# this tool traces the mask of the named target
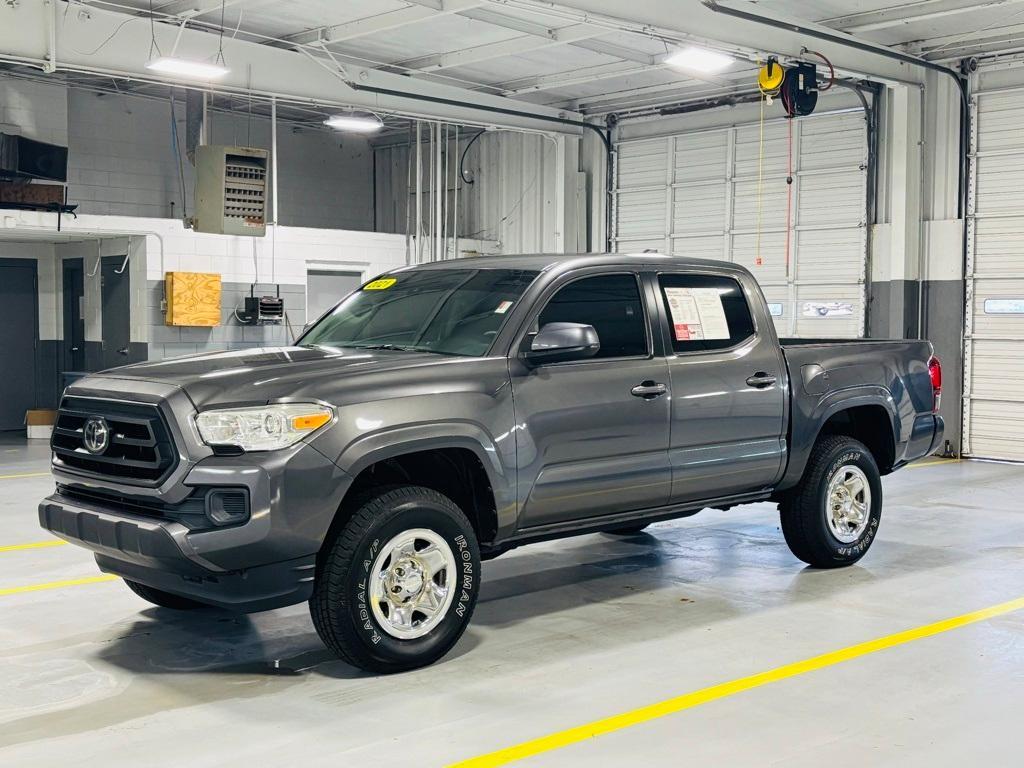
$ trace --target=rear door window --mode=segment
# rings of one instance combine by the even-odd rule
[[[725,276],[694,274],[661,274],[658,279],[669,325],[669,334],[673,349],[677,354],[725,349],[735,346],[755,335],[755,329],[749,305],[738,281]]]

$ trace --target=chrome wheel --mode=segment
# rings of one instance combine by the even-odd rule
[[[870,518],[871,504],[871,492],[867,477],[859,467],[852,465],[844,465],[834,473],[829,483],[826,495],[826,517],[832,536],[844,543],[853,543],[859,539],[867,527]]]
[[[382,547],[371,569],[370,599],[373,616],[383,631],[398,639],[414,639],[426,635],[442,621],[453,601],[457,572],[455,557],[449,545],[440,535],[429,529],[411,529],[394,537]]]

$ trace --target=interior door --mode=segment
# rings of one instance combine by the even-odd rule
[[[124,256],[111,256],[102,258],[101,289],[102,315],[102,345],[101,368],[105,369],[124,365],[130,362],[130,265]]]
[[[664,272],[656,277],[672,392],[670,451],[673,502],[690,502],[753,492],[773,486],[782,472],[785,447],[787,394],[781,352],[772,328],[757,327],[751,308],[753,301],[763,302],[756,286],[740,273],[715,274],[690,272]]]
[[[21,259],[0,259],[0,329],[0,361],[4,361],[3,374],[0,378],[0,430],[24,429],[26,411],[35,407],[36,399],[36,345],[38,323],[36,265],[35,260]]]
[[[635,273],[583,272],[556,285],[540,303],[543,308],[526,328],[531,332],[550,322],[576,322],[595,326],[602,346],[596,357],[583,361],[565,362],[529,367],[521,357],[513,356],[510,366],[517,425],[516,429],[521,529],[633,510],[662,506],[668,502],[671,480],[668,458],[669,398],[666,359],[655,355],[652,328],[642,287]]]
[[[84,306],[84,268],[82,259],[68,259],[63,261],[63,311],[64,337],[62,371],[85,371]]]

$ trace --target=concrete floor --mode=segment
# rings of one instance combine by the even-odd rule
[[[860,566],[832,572],[808,571],[787,551],[772,506],[758,505],[653,526],[649,534],[626,539],[597,535],[521,549],[485,565],[483,595],[471,627],[453,654],[432,668],[390,678],[369,677],[330,657],[314,633],[304,605],[243,618],[216,612],[180,614],[150,607],[117,581],[0,596],[0,766],[81,766],[440,766],[664,699],[1024,595],[1024,467],[970,462],[912,467],[885,480],[886,504],[879,538]],[[531,766],[733,765],[856,766],[1019,765],[1024,744],[1020,720],[1024,699],[1024,610],[763,687],[522,761]],[[46,539],[36,523],[36,503],[53,485],[46,472],[46,446],[7,441],[0,449],[0,547]],[[69,545],[0,553],[0,589],[84,577],[96,572],[89,554]]]

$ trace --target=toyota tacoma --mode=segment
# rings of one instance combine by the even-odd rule
[[[882,476],[934,451],[941,441],[941,368],[926,340],[778,340],[768,307],[751,273],[733,263],[644,255],[508,256],[446,261],[395,270],[365,283],[310,326],[292,346],[200,354],[121,367],[82,378],[64,391],[52,438],[55,492],[39,505],[40,524],[55,535],[92,551],[100,570],[120,576],[141,598],[173,610],[209,605],[247,613],[307,601],[320,638],[343,659],[363,669],[391,673],[429,664],[450,651],[468,625],[481,589],[481,562],[524,544],[593,532],[632,536],[653,522],[754,502],[777,502],[785,540],[796,557],[816,568],[846,567],[862,558],[876,539],[882,508]]]

